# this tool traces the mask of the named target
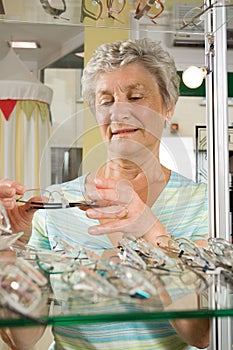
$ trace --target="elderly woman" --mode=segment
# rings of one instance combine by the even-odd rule
[[[72,208],[65,210],[40,210],[34,215],[33,231],[30,243],[40,248],[51,249],[56,246],[55,236],[59,236],[74,244],[76,243],[99,254],[116,246],[123,237],[129,235],[136,238],[142,237],[154,245],[163,237],[166,243],[166,237],[185,237],[203,246],[208,234],[207,203],[206,185],[196,183],[168,169],[160,164],[159,155],[160,142],[164,123],[172,118],[179,93],[179,79],[173,59],[158,43],[144,39],[121,41],[102,45],[94,53],[83,73],[83,95],[97,120],[107,151],[107,161],[93,173],[88,173],[74,180],[61,185],[61,188],[71,192],[77,190],[85,191],[89,198],[97,202],[100,206],[82,210]],[[209,320],[183,320],[154,322],[146,321],[104,323],[84,325],[73,325],[69,327],[55,326],[53,330],[55,341],[51,349],[138,349],[188,349],[188,344],[200,348],[208,347],[209,337]],[[26,349],[33,345],[37,337],[35,334],[28,343],[21,348]],[[14,334],[16,343],[21,340]]]

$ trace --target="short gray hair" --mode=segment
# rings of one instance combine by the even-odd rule
[[[159,42],[155,42],[149,39],[143,39],[118,41],[101,45],[95,51],[92,57],[86,66],[83,72],[82,82],[83,96],[87,103],[94,112],[95,108],[95,84],[100,73],[114,71],[127,65],[134,62],[139,62],[154,76],[159,88],[160,93],[168,110],[174,107],[179,97],[179,89],[180,79],[178,75],[174,60],[167,51],[164,50]]]

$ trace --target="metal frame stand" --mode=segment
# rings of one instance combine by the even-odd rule
[[[228,97],[227,86],[227,68],[226,55],[227,49],[226,26],[226,8],[224,7],[225,1],[218,1],[217,4],[223,6],[214,6],[207,12],[206,21],[206,34],[205,45],[207,62],[209,70],[206,80],[207,118],[208,166],[209,215],[209,228],[211,237],[221,237],[230,240],[230,219],[229,196],[229,158],[228,135],[228,110],[227,101]],[[212,329],[211,350],[232,350],[231,323],[231,318],[222,318],[212,319]],[[220,292],[218,288],[214,286],[210,298],[210,307],[215,308],[219,308],[214,296]],[[216,5],[216,1],[208,0],[206,6]]]

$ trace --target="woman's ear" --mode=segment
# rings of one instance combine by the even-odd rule
[[[175,107],[173,107],[169,109],[168,108],[165,119],[166,121],[170,121],[172,118],[174,114]]]

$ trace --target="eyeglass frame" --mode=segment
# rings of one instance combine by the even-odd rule
[[[147,1],[145,6],[141,9],[140,8],[141,2],[143,1],[139,0],[139,2],[137,6],[135,11],[134,18],[139,20],[139,19],[145,15],[155,24],[158,24],[153,20],[156,18],[160,16],[164,10],[164,6],[161,0],[149,0]],[[156,15],[152,15],[148,14],[154,4],[159,4],[160,6],[160,10]]]
[[[18,203],[26,204],[30,204],[30,209],[65,209],[75,207],[81,207],[85,208],[94,207],[98,207],[98,206],[95,201],[90,200],[90,201],[84,200],[86,201],[69,202],[65,197],[65,192],[69,190],[61,190],[61,193],[57,190],[49,190],[36,188],[34,189],[27,189],[23,195],[17,195],[15,199]],[[53,193],[58,193],[61,199],[61,203],[57,203],[53,202],[52,203],[46,202],[42,202],[31,200],[23,200],[23,198],[26,192],[41,192],[48,193],[48,199],[52,197]],[[82,191],[77,191],[78,193],[82,193]],[[74,192],[73,189],[72,192]]]
[[[206,6],[206,3],[198,7],[194,7],[190,10],[188,12],[194,9],[200,8],[202,11],[198,14],[191,18],[191,20],[187,23],[183,24],[180,28],[181,29],[183,29],[189,26],[190,25],[196,26],[196,24],[194,22],[195,19],[202,16],[204,14],[208,11],[215,7],[232,7],[233,5],[233,4],[216,5],[218,4],[218,1],[216,1],[212,4],[211,4],[205,8],[203,7]],[[184,14],[183,18],[183,20],[185,16]],[[200,24],[203,20],[199,23]]]
[[[113,8],[113,4],[114,0],[106,0],[107,10],[108,18],[111,18],[118,21],[122,23],[124,23],[119,20],[119,19],[112,15],[114,14],[111,13],[120,14],[124,9],[126,4],[126,0],[123,0],[122,3],[123,3],[122,7],[118,10]]]
[[[68,20],[70,20],[66,18],[60,17],[61,15],[61,14],[65,12],[67,8],[65,0],[61,0],[63,5],[63,9],[60,9],[53,7],[50,5],[48,0],[40,0],[40,2],[44,10],[56,19],[60,18]]]
[[[86,0],[82,0],[81,7],[80,22],[83,23],[85,19],[85,17],[89,18],[96,21],[101,18],[101,17],[103,10],[103,5],[101,0],[94,0],[99,7],[99,13],[96,15],[92,12],[86,8],[85,1]]]

